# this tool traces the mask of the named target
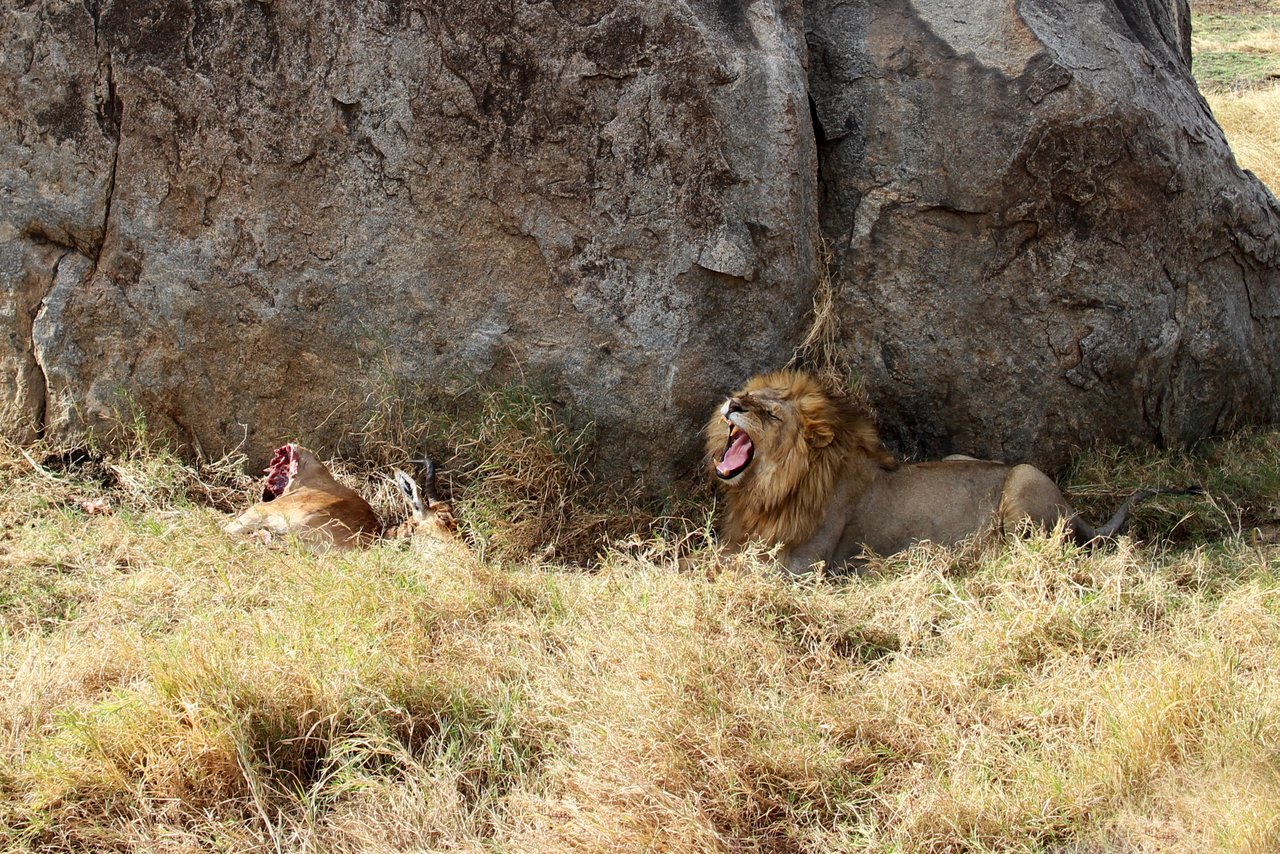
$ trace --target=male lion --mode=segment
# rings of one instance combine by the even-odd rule
[[[1009,465],[959,456],[942,461],[900,465],[885,448],[868,414],[806,373],[786,369],[753,378],[718,409],[705,430],[713,472],[724,491],[726,509],[720,530],[729,547],[738,549],[753,539],[781,546],[780,559],[790,574],[802,574],[820,564],[835,572],[859,562],[866,549],[885,556],[924,539],[948,546],[986,529],[1011,530],[1024,520],[1049,527],[1065,517],[1077,542],[1085,543],[1119,533],[1135,503],[1160,492],[1191,492],[1196,490],[1144,490],[1133,495],[1104,527],[1095,530],[1075,513],[1051,479],[1032,465]]]

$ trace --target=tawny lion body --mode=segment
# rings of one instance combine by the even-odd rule
[[[984,530],[1010,531],[1026,520],[1048,527],[1065,518],[1075,538],[1083,543],[1116,534],[1124,525],[1131,507],[1150,495],[1177,490],[1150,490],[1136,493],[1103,528],[1095,530],[1075,513],[1051,478],[1031,465],[1010,465],[958,456],[941,461],[902,465],[885,449],[869,415],[804,372],[780,371],[755,377],[718,409],[705,431],[713,471],[725,494],[725,510],[719,527],[728,546],[738,548],[753,540],[780,546],[781,563],[792,574],[805,573],[820,565],[837,572],[861,561],[867,550],[885,556],[925,540],[949,546]]]
[[[340,549],[348,549],[370,545],[382,532],[382,526],[372,508],[358,493],[336,481],[328,470],[312,452],[295,444],[287,444],[276,451],[266,472],[262,500],[227,525],[224,530],[232,534],[252,533],[262,531],[277,535],[292,535],[313,545],[325,545]]]

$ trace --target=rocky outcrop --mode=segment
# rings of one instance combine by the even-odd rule
[[[842,356],[865,377],[888,434],[905,451],[962,451],[1052,465],[1094,439],[1176,442],[1275,416],[1280,233],[1274,199],[1236,164],[1188,74],[1186,1],[1102,0],[1082,8],[1041,0],[980,4],[973,11],[939,0],[754,0],[601,0],[480,3],[169,0],[37,0],[0,12],[0,400],[10,432],[68,433],[107,426],[126,407],[210,454],[243,443],[255,463],[286,438],[331,451],[378,394],[447,395],[478,380],[529,379],[599,430],[602,465],[662,482],[697,460],[696,429],[717,398],[752,372],[783,363],[806,331],[822,234],[831,243]]]
[[[1178,443],[1277,416],[1276,371],[1280,354],[1280,209],[1266,189],[1239,169],[1190,76],[1188,4],[1117,0],[1079,6],[1036,0],[959,6],[940,0],[882,0],[853,4],[815,0],[810,6],[811,80],[820,150],[823,226],[835,252],[840,329],[848,360],[863,371],[887,432],[904,448],[928,454],[953,451],[1057,465],[1072,449],[1100,440]]]
[[[596,420],[607,463],[667,478],[673,459],[689,459],[699,444],[691,429],[714,398],[749,372],[787,358],[810,305],[817,230],[815,153],[806,96],[803,18],[798,2],[625,2],[447,3],[170,0],[38,1],[0,18],[6,87],[0,95],[0,147],[5,163],[0,249],[9,320],[1,393],[40,429],[59,433],[107,425],[122,406],[138,406],[154,425],[211,452],[246,441],[251,458],[262,457],[283,438],[300,438],[326,449],[351,429],[372,394],[451,392],[480,379],[532,378],[579,415]]]

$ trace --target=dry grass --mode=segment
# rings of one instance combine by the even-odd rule
[[[1228,14],[1246,16],[1276,15],[1280,14],[1280,0],[1193,0],[1191,7],[1194,14],[1201,15],[1224,15]]]
[[[8,851],[1032,851],[1036,850],[1269,851],[1280,845],[1280,775],[1272,750],[1280,734],[1280,550],[1242,535],[1174,549],[1123,543],[1115,550],[1084,554],[1055,534],[953,550],[919,547],[846,582],[787,583],[768,568],[767,555],[727,557],[706,546],[691,556],[641,520],[625,545],[601,546],[589,572],[546,564],[544,539],[577,536],[577,523],[540,529],[533,554],[420,556],[390,541],[353,556],[248,547],[223,538],[216,504],[249,486],[230,464],[185,466],[151,443],[117,457],[67,464],[45,447],[0,450],[0,798],[0,838]],[[522,395],[502,394],[478,423],[441,428],[468,479],[462,506],[523,513],[529,484],[555,483],[551,498],[580,486],[574,463],[584,441]],[[1074,477],[1108,479],[1094,497],[1107,503],[1134,478],[1208,475],[1250,519],[1273,518],[1280,440],[1262,434],[1183,458],[1093,454]],[[1211,533],[1225,499],[1192,505],[1185,529]],[[586,507],[553,511],[547,518],[596,518]],[[494,471],[525,445],[513,462],[516,488]],[[112,512],[87,513],[85,500],[108,498]]]
[[[1274,190],[1280,187],[1280,84],[1274,84],[1269,87],[1257,90],[1209,92],[1205,94],[1215,116],[1231,143],[1232,148],[1241,167],[1253,171],[1261,181]]]
[[[1052,534],[951,550],[923,546],[877,563],[864,578],[786,583],[761,555],[727,557],[706,545],[694,554],[586,477],[591,437],[524,390],[479,391],[476,419],[432,418],[393,394],[372,409],[363,463],[334,465],[388,516],[403,511],[380,478],[385,466],[426,452],[443,461],[477,554],[422,556],[390,541],[353,556],[249,547],[221,535],[224,513],[251,498],[238,458],[184,465],[135,422],[110,456],[0,443],[0,846],[9,851],[579,851],[912,852],[1005,851],[1266,852],[1280,850],[1280,546],[1280,436],[1250,433],[1183,455],[1090,454],[1074,471],[1071,492],[1098,517],[1132,487],[1156,483],[1203,482],[1211,498],[1144,506],[1135,528],[1147,541],[1087,554]],[[809,359],[829,356],[819,303]],[[550,564],[574,559],[591,571]]]
[[[818,244],[817,272],[814,293],[814,300],[808,330],[786,367],[808,371],[836,387],[843,382],[845,373],[841,366],[839,342],[839,315],[836,286],[833,274],[834,254],[829,242],[823,240]]]
[[[1274,190],[1280,186],[1280,83],[1275,82],[1280,78],[1280,3],[1233,0],[1222,2],[1199,0],[1193,4],[1193,71],[1242,168],[1250,170],[1265,184]]]
[[[824,239],[818,246],[817,273],[808,330],[785,367],[806,371],[822,379],[830,388],[847,394],[869,412],[874,410],[861,376],[849,366],[847,356],[841,349],[838,299],[839,295],[833,271],[835,260],[833,247]]]
[[[1132,530],[1137,537],[1189,544],[1241,539],[1261,544],[1280,542],[1280,433],[1260,430],[1242,432],[1222,440],[1207,443],[1192,452],[1122,452],[1115,449],[1100,449],[1081,458],[1063,482],[1075,506],[1092,519],[1106,518],[1131,492],[1148,487],[1202,487],[1206,494],[1201,498],[1163,496],[1140,506],[1135,515]]]
[[[544,559],[581,565],[592,562],[609,541],[646,531],[658,522],[638,495],[596,484],[591,474],[592,424],[571,426],[565,415],[528,387],[515,385],[471,389],[446,405],[392,384],[372,407],[364,428],[355,442],[368,467],[363,472],[367,478],[415,455],[432,457],[441,465],[441,490],[453,496],[467,538],[487,559],[504,560],[537,555]],[[374,507],[390,516],[404,511],[396,489],[384,478],[374,485]]]
[[[1280,51],[1280,20],[1274,15],[1261,13],[1253,15],[1223,14],[1199,16],[1193,20],[1192,50],[1195,55],[1237,53],[1270,57],[1274,58]]]

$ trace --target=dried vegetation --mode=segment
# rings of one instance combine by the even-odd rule
[[[1274,192],[1280,187],[1280,23],[1280,4],[1270,0],[1252,0],[1248,2],[1211,2],[1200,0],[1193,3],[1193,71],[1215,116],[1226,135],[1241,167],[1251,171]]]
[[[0,447],[0,795],[0,837],[8,850],[469,851],[1024,851],[1029,850],[1270,851],[1280,844],[1280,768],[1272,750],[1280,734],[1280,553],[1272,543],[1280,436],[1255,434],[1180,457],[1093,453],[1077,469],[1075,494],[1106,504],[1137,480],[1204,478],[1215,500],[1143,512],[1140,531],[1177,528],[1174,537],[1086,554],[1054,534],[951,550],[923,547],[877,563],[866,577],[789,584],[769,569],[767,555],[723,556],[709,543],[697,516],[661,525],[587,484],[580,461],[587,441],[526,392],[504,391],[475,420],[428,434],[405,435],[385,410],[369,424],[370,458],[402,459],[431,441],[459,474],[454,488],[475,553],[422,556],[393,541],[343,556],[229,542],[220,531],[224,511],[252,494],[236,459],[185,465],[135,426],[120,452],[100,457],[46,447]],[[341,463],[334,468],[367,493],[382,488],[379,471]]]
[[[1248,433],[1183,454],[1088,453],[1067,484],[1074,500],[1097,518],[1136,485],[1203,483],[1206,499],[1143,506],[1131,541],[1085,553],[1055,533],[946,551],[925,545],[877,563],[865,577],[789,584],[769,569],[767,555],[723,556],[709,543],[705,507],[692,506],[665,520],[587,477],[591,437],[525,389],[481,391],[471,419],[415,412],[404,389],[384,397],[358,441],[362,464],[334,461],[335,472],[366,494],[389,522],[402,512],[384,467],[426,453],[442,462],[474,553],[425,557],[391,541],[349,556],[232,543],[219,531],[225,513],[253,496],[242,458],[184,463],[134,421],[112,452],[0,443],[0,845],[14,851],[974,851],[1268,852],[1280,849],[1280,503],[1280,435]],[[1237,124],[1223,99],[1274,98],[1274,88],[1209,94],[1243,164],[1250,142],[1278,126],[1274,99]],[[797,358],[831,374],[831,344],[819,322]],[[1198,11],[1240,14],[1242,4],[1197,4]]]

